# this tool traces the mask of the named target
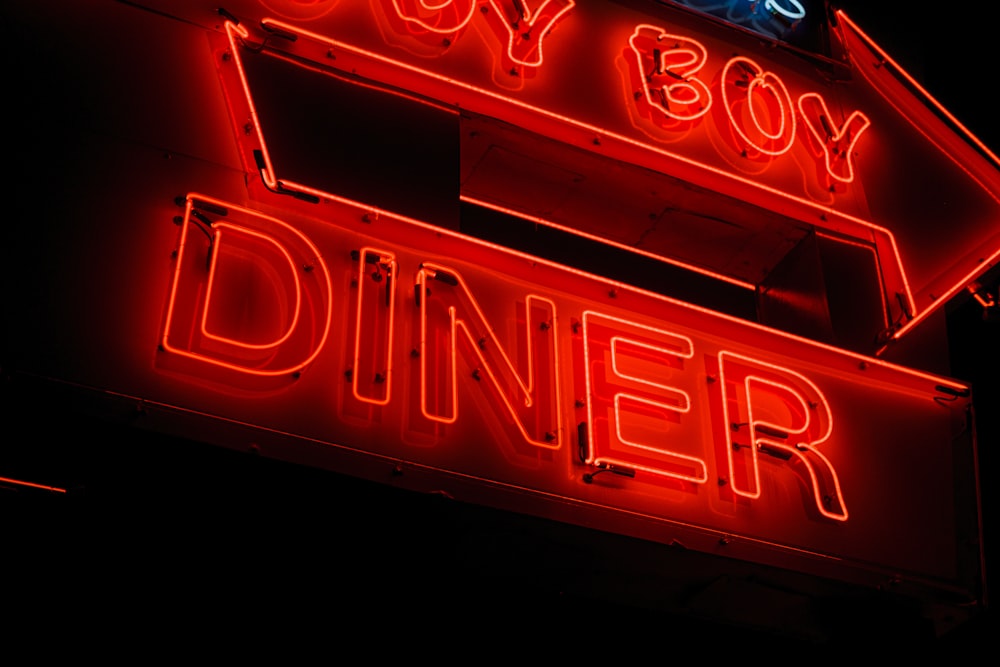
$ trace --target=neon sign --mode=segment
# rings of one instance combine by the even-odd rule
[[[676,24],[627,19],[616,10],[584,3],[501,4],[480,2],[470,15],[471,3],[432,4],[385,0],[367,17],[363,6],[351,6],[357,20],[376,21],[377,30],[369,36],[356,29],[347,39],[337,39],[331,11],[310,28],[268,18],[262,20],[265,34],[288,35],[295,43],[268,38],[266,46],[278,55],[287,49],[297,58],[349,72],[450,105],[505,120],[605,156],[681,178],[871,246],[877,258],[887,324],[873,352],[910,331],[1000,256],[986,224],[986,211],[1000,206],[995,173],[988,173],[970,156],[954,163],[970,176],[963,198],[976,213],[966,227],[981,249],[959,260],[943,249],[955,246],[943,229],[915,236],[906,209],[911,200],[893,199],[897,190],[882,184],[886,154],[884,134],[899,132],[883,110],[874,111],[865,95],[834,98],[813,81],[777,62],[772,55],[719,57],[731,49],[687,18],[677,15]],[[247,162],[273,189],[280,178],[284,190],[322,198],[328,193],[276,173],[267,148],[265,127],[254,118],[251,88],[245,79],[232,91],[243,90],[250,112],[254,136],[243,139]],[[589,95],[569,85],[565,54],[574,53],[572,70],[602,71],[617,62],[626,97]],[[412,35],[402,17],[452,30],[444,42],[438,32],[433,52],[411,56],[389,36]],[[609,35],[617,34],[617,53],[566,46],[577,27],[600,23]],[[515,22],[526,19],[546,23],[546,30],[531,30],[523,41],[533,45],[523,53],[512,49]],[[229,49],[238,63],[242,42],[255,43],[247,29],[230,25]],[[767,10],[795,16],[797,5],[772,3]],[[572,220],[538,218],[541,222],[572,231]],[[862,40],[846,17],[841,25],[847,39]],[[488,59],[500,47],[499,58],[513,64],[509,72]],[[489,21],[503,15],[502,33],[488,29]],[[929,201],[916,210],[927,215],[939,204]],[[493,37],[477,40],[473,34],[484,29]],[[250,154],[256,150],[264,157],[260,166]],[[242,112],[234,109],[234,119],[243,127]],[[445,10],[458,17],[445,21]]]
[[[232,0],[241,24],[225,26],[205,7],[148,0],[138,7],[101,3],[102,29],[148,28],[139,39],[93,39],[33,8],[40,48],[58,43],[83,57],[104,56],[112,43],[130,63],[162,67],[127,91],[117,84],[135,68],[92,68],[94,89],[108,92],[106,119],[86,118],[53,129],[64,108],[26,121],[42,144],[13,158],[57,180],[31,180],[28,208],[85,164],[103,165],[54,201],[45,218],[62,227],[42,236],[17,227],[12,240],[14,272],[38,279],[12,285],[9,295],[31,315],[9,323],[16,373],[53,388],[52,396],[84,395],[80,406],[149,429],[484,505],[790,570],[881,585],[889,575],[942,591],[949,602],[975,589],[976,530],[969,389],[965,384],[763,327],[601,276],[601,265],[589,272],[473,237],[420,212],[406,215],[337,189],[339,175],[357,165],[313,160],[327,177],[322,187],[286,162],[274,105],[295,105],[253,76],[290,74],[309,84],[341,83],[330,97],[346,105],[372,100],[397,112],[426,104],[436,136],[509,120],[533,131],[553,130],[550,140],[638,161],[651,150],[690,185],[721,154],[767,178],[778,168],[795,178],[767,191],[774,209],[792,205],[787,188],[830,178],[858,196],[871,180],[872,153],[890,168],[893,125],[865,99],[846,105],[826,87],[813,88],[764,52],[730,48],[684,24],[617,14],[633,3],[577,2],[543,39],[545,60],[515,96],[491,86],[506,48],[478,8],[460,35],[438,55],[417,57],[384,34],[393,24],[372,17],[393,2],[265,0],[283,18],[335,36],[339,25],[354,49],[247,19],[264,4],[255,0]],[[628,59],[640,66],[628,39],[642,24],[674,36],[646,94],[629,86]],[[151,104],[109,129],[128,99],[154,100],[165,84],[184,92],[173,107]],[[575,84],[593,95],[596,110],[557,103]],[[679,113],[631,124],[641,101]],[[571,60],[587,76],[573,85],[564,66],[568,46],[583,44]],[[607,31],[581,31],[577,17],[604,18]],[[876,257],[872,239],[852,238],[854,254]],[[612,110],[630,115],[626,124],[588,122]],[[734,173],[718,166],[716,196]],[[350,126],[338,124],[328,136],[349,141]],[[485,203],[514,215],[525,213],[502,201]],[[46,72],[73,84],[75,69]],[[703,139],[704,155],[682,153]],[[389,136],[386,146],[405,144],[408,136]],[[796,137],[781,154],[792,121]],[[391,122],[363,128],[392,132]],[[40,288],[48,308],[34,308]],[[459,187],[444,190],[458,205]]]
[[[880,433],[906,450],[950,432],[953,402],[958,409],[969,390],[961,383],[836,350],[442,230],[424,223],[334,198],[325,204],[322,224],[289,210],[289,221],[198,193],[187,197],[163,328],[159,367],[182,381],[206,384],[221,395],[234,394],[253,412],[255,404],[316,401],[329,407],[298,423],[312,439],[329,441],[541,493],[750,536],[765,542],[863,560],[881,557],[845,535],[868,533],[892,515],[916,511],[911,496],[886,498],[875,479],[888,462],[871,463],[865,432]],[[922,553],[906,554],[907,568],[935,570]]]

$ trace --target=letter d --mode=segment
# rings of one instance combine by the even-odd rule
[[[189,362],[182,364],[184,372],[240,384],[252,377],[262,378],[293,377],[313,361],[322,348],[330,328],[332,313],[332,287],[328,270],[312,242],[300,232],[274,218],[195,195],[188,196],[161,342],[162,351]]]

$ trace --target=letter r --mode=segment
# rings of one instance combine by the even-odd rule
[[[848,513],[834,465],[820,450],[820,445],[829,439],[832,432],[832,413],[824,396],[817,386],[801,374],[766,362],[723,350],[718,356],[726,425],[729,478],[734,494],[750,498],[761,497],[760,454],[768,454],[797,468],[811,488],[816,507],[824,517],[846,522]]]

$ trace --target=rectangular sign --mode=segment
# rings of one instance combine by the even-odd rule
[[[957,548],[956,485],[964,473],[955,452],[967,446],[968,388],[960,383],[827,347],[356,204],[333,200],[320,204],[321,220],[286,207],[269,214],[195,192],[186,198],[156,368],[174,386],[172,404],[362,454],[400,466],[436,471],[447,479],[479,480],[485,489],[505,489],[544,504],[556,501],[584,518],[609,513],[645,523],[644,536],[663,541],[710,538],[713,552],[727,553],[727,545],[739,541],[780,561],[806,559],[833,577],[858,568],[870,575],[891,572],[945,585],[958,584],[966,566]],[[209,389],[190,404],[185,385]]]

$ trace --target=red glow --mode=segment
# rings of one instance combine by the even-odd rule
[[[643,24],[637,26],[629,41],[632,56],[629,60],[633,79],[633,87],[642,89],[642,95],[636,100],[643,100],[649,111],[643,115],[653,116],[654,122],[668,130],[701,117],[708,112],[712,102],[711,90],[696,75],[705,65],[708,55],[704,46],[698,41],[680,36],[668,34],[655,26]]]
[[[352,390],[356,399],[377,405],[386,405],[390,402],[393,375],[392,362],[396,291],[394,283],[398,278],[398,270],[394,253],[365,246],[358,252],[357,302],[354,334],[355,338],[352,371]]]
[[[332,286],[327,268],[314,244],[300,232],[280,220],[198,195],[191,195],[187,198],[161,344],[165,352],[246,374],[271,377],[289,376],[310,364],[320,352],[329,333],[332,316]],[[190,231],[201,223],[193,218],[194,200],[218,204],[232,213],[242,213],[242,224],[216,220],[207,232],[208,244],[200,244],[201,236]],[[232,281],[224,299],[216,299],[220,270],[230,281],[235,273],[239,282]],[[221,329],[225,334],[211,333],[212,328]],[[278,332],[274,332],[276,314]]]
[[[722,350],[719,354],[720,381],[724,395],[723,404],[726,425],[729,481],[735,494],[750,498],[761,497],[760,451],[779,451],[804,465],[818,510],[823,516],[845,522],[848,516],[835,467],[817,447],[830,437],[833,429],[832,413],[825,397],[816,385],[799,373],[759,360]],[[750,440],[737,442],[737,435]]]
[[[757,152],[767,156],[780,156],[790,149],[795,137],[795,115],[791,97],[782,79],[773,73],[762,69],[755,61],[744,57],[734,57],[727,62],[720,75],[720,86],[722,98],[722,107],[729,121],[728,125],[737,134],[735,149],[742,154]]]
[[[677,435],[683,416],[691,410],[690,373],[684,373],[694,354],[691,338],[593,311],[585,311],[583,316],[584,362],[586,379],[588,443],[587,463],[598,467],[620,466],[699,484],[708,481],[707,466],[703,458],[690,451],[690,440]]]
[[[541,67],[544,61],[542,46],[544,38],[552,32],[558,24],[575,6],[575,0],[531,0],[531,4],[538,6],[534,12],[529,7],[529,0],[488,0],[492,11],[486,12],[487,19],[501,41],[506,43],[505,56],[513,65],[523,67]]]
[[[272,237],[258,232],[219,221],[212,226],[215,231],[208,280],[202,308],[201,325],[201,333],[207,339],[213,339],[227,345],[245,348],[249,350],[272,350],[283,344],[297,328],[301,307],[302,288],[297,273],[297,269],[289,252]],[[218,314],[218,308],[212,308],[218,266],[225,255],[220,249],[228,249],[231,243],[223,243],[223,229],[229,229],[234,235],[245,234],[262,243],[269,245],[279,254],[280,258],[277,262],[270,262],[260,259],[266,255],[266,251],[259,251],[249,258],[252,263],[270,273],[270,280],[276,284],[283,282],[282,273],[286,278],[291,277],[292,286],[291,291],[294,305],[290,313],[279,312],[279,319],[287,322],[284,331],[272,340],[261,342],[252,342],[215,334],[210,331],[209,319]],[[280,310],[290,310],[286,307]],[[233,273],[231,269],[226,273]]]
[[[799,108],[809,132],[823,151],[827,175],[839,181],[850,184],[854,179],[854,164],[853,155],[857,141],[861,135],[870,125],[869,119],[859,111],[853,112],[839,129],[833,125],[832,115],[827,107],[825,100],[817,93],[806,93],[799,97]]]
[[[553,329],[556,318],[555,305],[546,298],[530,294],[525,297],[523,352],[520,367],[504,347],[461,274],[451,268],[425,262],[417,274],[420,313],[421,407],[424,416],[433,421],[453,424],[458,418],[457,396],[460,340],[464,349],[471,351],[476,367],[471,376],[479,381],[487,378],[525,441],[548,450],[561,447],[559,410],[560,400],[558,356]],[[435,287],[432,292],[427,285],[433,279]]]
[[[329,13],[342,0],[257,0],[268,10],[291,20],[315,20]]]
[[[439,34],[453,34],[463,29],[473,17],[476,6],[478,0],[444,0],[436,2],[428,2],[424,0],[392,0],[393,6],[398,17],[407,23],[416,26],[421,30]]]

